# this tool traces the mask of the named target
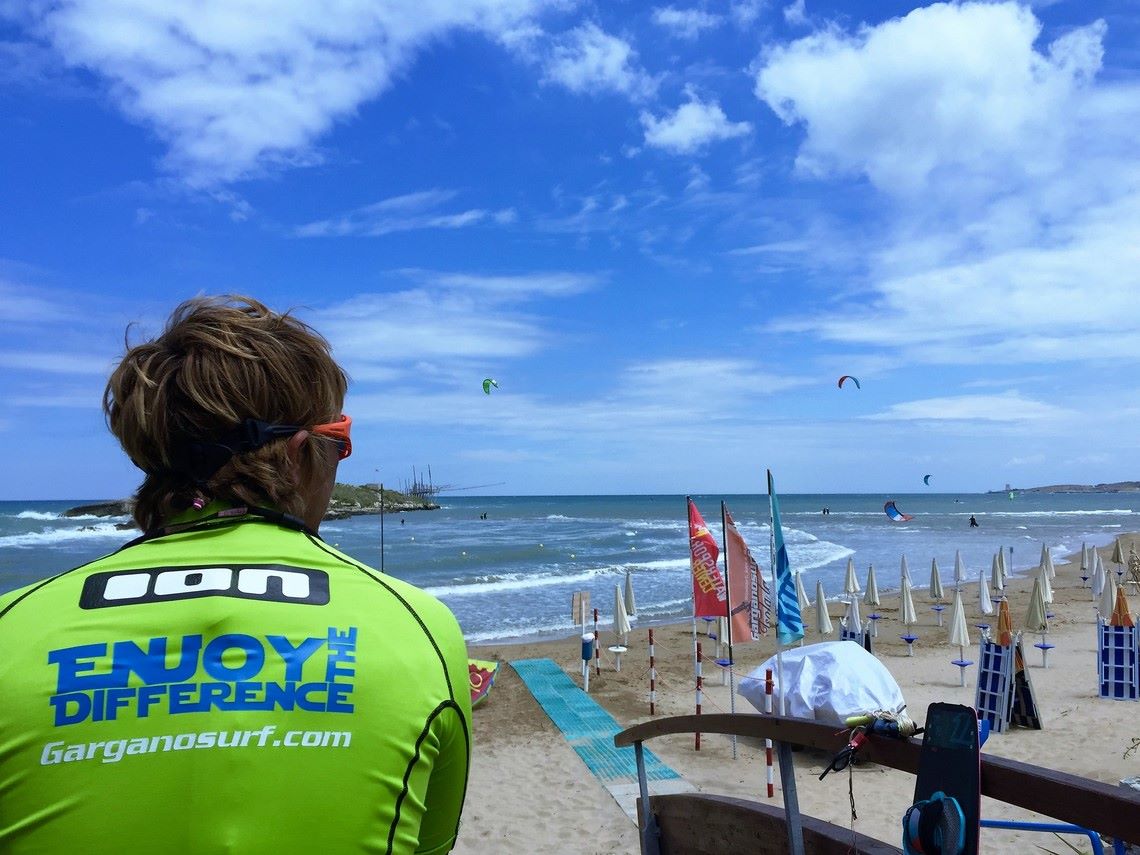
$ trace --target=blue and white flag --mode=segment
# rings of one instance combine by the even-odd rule
[[[804,628],[795,583],[790,567],[786,546],[784,542],[780,520],[778,502],[774,489],[773,479],[770,470],[767,474],[770,503],[771,523],[774,542],[773,564],[775,577],[776,597],[777,637],[779,644],[788,645],[800,640],[804,637]]]

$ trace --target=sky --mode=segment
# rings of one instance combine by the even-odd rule
[[[768,468],[781,492],[953,492],[1140,479],[1140,148],[1140,7],[1132,0],[949,3],[686,0],[666,4],[559,0],[0,0],[0,499],[126,497],[141,479],[107,431],[100,403],[107,376],[126,346],[157,334],[174,305],[198,294],[247,293],[280,310],[293,309],[327,337],[352,380],[345,408],[354,418],[354,455],[341,465],[340,480],[402,486],[416,470],[462,494],[763,493]]]

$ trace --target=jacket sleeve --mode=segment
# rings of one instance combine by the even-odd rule
[[[425,809],[416,850],[417,855],[442,855],[452,849],[456,839],[468,781],[472,744],[470,695],[466,646],[460,628],[449,612],[444,622],[448,629],[437,636],[445,660],[451,700],[443,705],[433,724],[433,736],[437,744],[437,752],[431,771],[425,801]]]

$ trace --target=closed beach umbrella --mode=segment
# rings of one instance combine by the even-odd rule
[[[910,582],[904,578],[902,582],[901,596],[900,603],[902,623],[909,628],[917,623],[917,614],[913,600]]]
[[[1125,562],[1121,544],[1121,539],[1118,537],[1115,542],[1111,557],[1112,563],[1122,566]]]
[[[862,592],[857,580],[855,566],[853,558],[849,557],[848,560],[845,580],[844,585],[844,593],[850,596]]]
[[[625,580],[625,585],[624,602],[628,616],[634,616],[636,612],[634,592],[632,580],[632,572],[627,569]]]
[[[1048,628],[1045,605],[1041,584],[1041,576],[1037,574],[1034,578],[1033,588],[1031,592],[1029,605],[1024,624],[1025,629],[1032,632],[1045,632]]]
[[[1124,586],[1117,587],[1116,602],[1109,621],[1110,626],[1125,626],[1130,627],[1134,625],[1129,606],[1124,590]]]
[[[1053,601],[1053,591],[1046,566],[1040,566],[1037,575],[1041,581],[1042,595],[1045,603],[1050,605]]]
[[[1004,591],[1004,582],[1000,565],[999,553],[994,555],[991,568],[990,581],[990,586],[994,591],[999,592]]]
[[[845,614],[845,622],[847,631],[862,635],[862,626],[857,597],[851,597],[848,602]]]
[[[1040,561],[1040,566],[1046,569],[1050,582],[1056,577],[1055,567],[1049,550],[1043,542],[1042,547],[1042,553]]]
[[[806,593],[803,583],[800,571],[796,571],[795,576],[797,595],[801,611],[801,613],[805,611],[810,607],[811,603]]]
[[[624,645],[626,637],[631,630],[631,626],[629,621],[620,586],[615,585],[615,600],[614,611],[613,630],[618,639],[619,644]]]
[[[997,635],[998,643],[1007,647],[1013,645],[1013,634],[1012,619],[1008,601],[1004,599],[999,602],[998,608],[997,629]]]
[[[1080,568],[1082,576],[1087,576],[1090,568],[1089,564],[1087,543],[1083,542],[1081,551]]]
[[[1101,594],[1098,599],[1098,611],[1102,620],[1107,621],[1115,608],[1116,602],[1116,584],[1114,579],[1110,576],[1106,575]]]
[[[816,602],[817,628],[820,635],[830,635],[833,631],[833,625],[830,618],[824,593],[823,585],[821,580],[817,580],[816,591]]]
[[[931,600],[939,604],[945,597],[936,558],[932,558],[931,573],[929,589],[929,595]]]
[[[994,608],[987,583],[983,571],[979,571],[979,609],[982,615],[994,615]]]
[[[962,657],[964,659],[964,647],[970,645],[965,613],[960,591],[956,591],[951,609],[949,625],[949,644],[960,646]]]
[[[729,641],[729,618],[725,615],[717,618],[716,631],[718,645],[727,645]]]
[[[1004,584],[1009,575],[1010,569],[1007,565],[1004,547],[1000,547],[997,553],[999,571],[1001,575],[1002,583],[1002,587],[1004,590]]]
[[[873,564],[869,565],[866,586],[866,591],[863,600],[865,604],[872,606],[880,606],[880,601],[875,572]]]
[[[900,585],[903,578],[909,583],[913,584],[909,571],[907,560],[905,554],[901,555],[900,570]]]
[[[1099,597],[1105,588],[1106,576],[1101,560],[1100,562],[1099,553],[1094,552],[1092,561],[1093,569],[1090,586],[1094,598]]]
[[[955,557],[954,574],[955,586],[960,588],[964,581],[966,570],[964,562],[961,557],[960,550],[956,550]]]

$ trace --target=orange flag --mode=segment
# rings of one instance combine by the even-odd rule
[[[735,641],[758,640],[761,635],[766,634],[770,622],[771,600],[758,565],[738,529],[726,505],[722,502],[726,547],[726,570],[728,578],[728,598],[730,622],[730,640]]]

